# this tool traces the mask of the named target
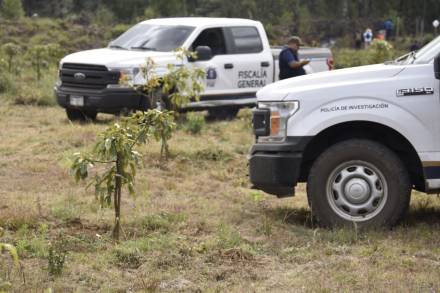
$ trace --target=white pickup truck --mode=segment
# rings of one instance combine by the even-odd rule
[[[412,188],[427,193],[440,193],[440,36],[417,52],[413,52],[392,62],[382,64],[338,70],[294,78],[272,84],[257,92],[258,108],[254,110],[253,121],[257,142],[250,151],[250,179],[255,187],[281,197],[293,195],[297,182],[307,182],[307,194],[312,213],[322,225],[331,227],[357,224],[366,227],[391,226],[397,223],[408,210]]]
[[[197,66],[205,69],[207,73],[205,88],[200,101],[191,103],[186,108],[191,109],[208,109],[212,116],[234,116],[240,107],[256,105],[255,92],[278,79],[278,59],[279,48],[271,49],[263,25],[257,21],[242,19],[216,18],[190,18],[153,19],[139,23],[110,43],[107,48],[83,51],[66,56],[60,62],[59,79],[55,87],[58,104],[65,108],[70,120],[95,119],[97,112],[117,113],[125,109],[146,109],[150,106],[147,98],[119,82],[121,76],[129,77],[134,83],[141,82],[140,66],[144,65],[148,57],[152,58],[157,65],[157,75],[166,73],[168,64],[179,64],[174,50],[179,47],[198,52],[197,61],[184,60],[184,66]],[[332,66],[332,55],[330,50],[325,48],[302,48],[299,53],[300,57],[312,60],[305,70],[309,73],[329,70]]]

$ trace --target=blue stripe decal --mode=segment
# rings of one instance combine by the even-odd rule
[[[424,167],[425,178],[428,179],[440,179],[440,166],[435,166],[431,167]]]

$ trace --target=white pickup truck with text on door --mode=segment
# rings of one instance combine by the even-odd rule
[[[278,79],[278,56],[280,49],[271,49],[263,25],[257,21],[242,19],[216,18],[190,18],[153,19],[139,23],[113,41],[105,48],[79,52],[66,56],[61,60],[59,78],[55,88],[58,104],[65,108],[68,116],[71,120],[94,119],[98,112],[117,113],[123,110],[144,110],[154,106],[150,104],[147,98],[125,85],[120,84],[121,75],[127,77],[135,84],[142,82],[139,68],[146,63],[146,58],[152,58],[157,66],[157,75],[165,74],[168,64],[180,64],[176,57],[175,49],[181,47],[198,53],[198,60],[184,60],[184,66],[196,66],[206,69],[206,80],[200,101],[191,103],[186,108],[192,110],[208,110],[211,115],[221,117],[234,116],[239,108],[256,105],[255,92]],[[306,68],[306,72],[310,73],[329,70],[332,66],[331,50],[324,48],[302,48],[299,52],[300,57],[312,60]]]

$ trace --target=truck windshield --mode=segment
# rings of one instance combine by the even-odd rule
[[[109,44],[109,48],[136,50],[149,50],[165,52],[169,52],[183,45],[184,42],[194,29],[194,27],[184,26],[173,26],[159,25],[145,24],[141,23],[131,28]]]
[[[436,56],[440,53],[440,36],[435,39],[420,49],[421,50],[411,52],[403,56],[396,59],[395,61],[396,63],[405,64],[427,64],[433,61]]]
[[[413,63],[418,64],[426,64],[431,62],[440,52],[440,36],[435,39],[426,45],[414,54],[414,59]]]

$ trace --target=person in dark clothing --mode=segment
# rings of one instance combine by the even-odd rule
[[[411,45],[409,49],[410,49],[411,53],[412,51],[416,51],[419,50],[421,46],[420,47],[420,43],[416,40],[414,40]]]
[[[311,61],[307,60],[299,60],[298,56],[298,52],[299,48],[302,44],[300,37],[291,37],[288,42],[286,47],[284,47],[280,53],[279,58],[279,70],[280,68],[279,79],[281,80],[289,78],[299,76],[307,74],[306,73],[303,67]]]
[[[387,19],[386,21],[385,19],[384,25],[383,25],[386,32],[386,39],[389,40],[392,38],[393,34],[394,23],[393,22],[391,19]]]

